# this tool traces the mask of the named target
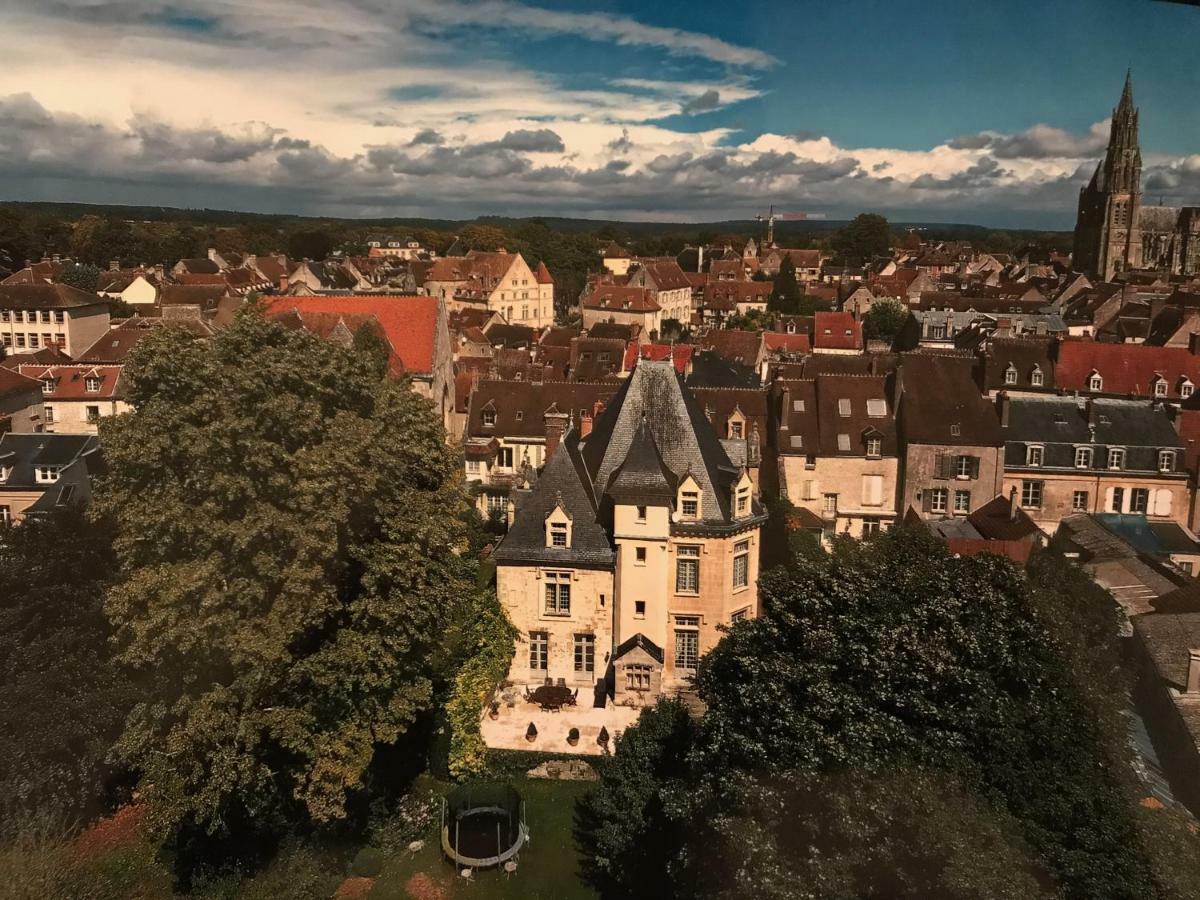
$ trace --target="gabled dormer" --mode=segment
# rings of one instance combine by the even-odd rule
[[[547,515],[545,519],[545,546],[551,549],[566,550],[572,547],[572,518],[566,509],[560,493],[556,498],[556,505]]]
[[[749,476],[747,468],[743,468],[738,479],[733,484],[731,488],[730,507],[732,517],[736,520],[750,517],[753,513],[753,483]]]
[[[700,521],[704,514],[702,492],[701,487],[689,472],[681,481],[676,492],[676,505],[675,520],[683,522]]]

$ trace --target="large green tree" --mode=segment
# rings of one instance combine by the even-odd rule
[[[878,256],[885,256],[889,253],[891,238],[888,220],[884,216],[870,213],[861,213],[848,224],[834,233],[830,244],[838,261],[846,265],[853,265],[865,263]]]
[[[96,502],[113,519],[121,576],[106,599],[123,661],[152,680],[144,701],[133,711],[118,747],[124,759],[140,771],[154,826],[166,838],[220,837],[242,827],[265,827],[284,819],[327,823],[345,816],[348,800],[360,791],[377,749],[395,743],[431,704],[444,663],[440,638],[470,590],[470,573],[461,557],[463,496],[442,427],[428,402],[381,373],[376,359],[267,321],[253,305],[216,337],[201,343],[180,329],[167,329],[138,345],[127,370],[132,414],[106,420],[101,433],[110,470]]]
[[[79,513],[64,509],[44,519],[28,519],[18,527],[0,528],[0,700],[0,836],[35,826],[57,828],[97,812],[116,772],[105,761],[134,699],[134,687],[112,660],[109,626],[102,609],[105,584],[113,576],[114,562],[106,525],[87,523]]]
[[[802,296],[802,291],[796,277],[796,267],[789,253],[783,259],[777,276],[774,280],[769,306],[772,311],[778,311],[790,314],[798,314]]]
[[[884,298],[872,304],[868,312],[864,315],[862,323],[864,338],[894,341],[908,320],[910,313],[899,301],[891,298]]]

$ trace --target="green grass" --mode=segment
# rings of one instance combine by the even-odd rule
[[[531,836],[530,842],[521,852],[517,871],[511,876],[497,870],[478,871],[469,882],[460,877],[454,865],[442,855],[438,834],[426,835],[424,849],[415,855],[404,851],[392,856],[385,865],[369,897],[385,900],[407,900],[405,886],[414,875],[422,872],[446,892],[447,898],[469,897],[484,900],[520,897],[526,900],[593,900],[598,895],[580,880],[578,868],[579,860],[572,832],[575,801],[590,788],[590,783],[533,779],[517,779],[512,782],[526,801],[526,818]]]

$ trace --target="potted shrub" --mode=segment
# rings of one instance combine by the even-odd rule
[[[530,721],[526,734],[526,740],[531,743],[536,740],[538,733],[535,724]]]
[[[494,720],[498,718],[499,714],[499,702],[493,701],[490,705],[488,714],[490,718]]]
[[[578,744],[580,736],[577,728],[573,727],[568,731],[567,741],[569,745],[574,746]]]

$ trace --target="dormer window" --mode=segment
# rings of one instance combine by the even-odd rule
[[[85,378],[85,390],[90,393],[100,392],[102,380],[99,376],[89,376]]]
[[[568,545],[568,537],[567,524],[564,522],[555,522],[550,524],[550,546],[556,548],[566,548]]]
[[[55,389],[55,382],[53,378],[47,378],[42,381],[42,391],[45,396],[53,393]]]
[[[1124,468],[1125,456],[1125,450],[1122,448],[1110,448],[1108,452],[1108,468],[1112,470],[1119,470]]]
[[[681,494],[680,511],[682,516],[689,519],[696,519],[699,515],[699,494],[695,491],[683,491]]]
[[[1088,447],[1077,447],[1075,451],[1075,467],[1083,469],[1090,468],[1092,464],[1093,457],[1092,448]]]
[[[55,466],[35,466],[35,482],[41,484],[50,484],[55,483],[59,480],[61,473],[61,467]]]
[[[868,458],[880,458],[882,454],[882,442],[880,438],[876,437],[871,437],[866,440],[866,454]]]
[[[0,484],[6,483],[8,479],[11,472],[11,467],[5,466],[0,466]]]
[[[1180,396],[1185,399],[1190,397],[1194,391],[1194,384],[1189,380],[1185,379],[1180,386],[1179,391]]]
[[[1099,373],[1093,371],[1088,380],[1088,390],[1097,392],[1101,391],[1103,386],[1103,380]]]
[[[1004,381],[1006,385],[1014,385],[1017,383],[1018,375],[1017,369],[1010,363],[1006,369],[1004,375]]]
[[[1160,450],[1158,458],[1158,467],[1160,472],[1173,472],[1175,468],[1175,451],[1171,450]]]
[[[1040,445],[1031,445],[1027,447],[1027,456],[1026,465],[1033,467],[1039,467],[1043,464],[1044,454],[1044,447]]]
[[[736,491],[735,502],[735,513],[739,518],[748,515],[750,511],[750,488],[746,486],[740,488]]]
[[[1030,376],[1030,382],[1032,386],[1043,386],[1044,382],[1044,374],[1039,365],[1035,365]]]
[[[497,415],[495,409],[485,409],[482,413],[482,424],[486,427],[493,427],[496,425]]]
[[[1153,395],[1156,397],[1163,397],[1167,395],[1167,381],[1160,377],[1153,382]]]

